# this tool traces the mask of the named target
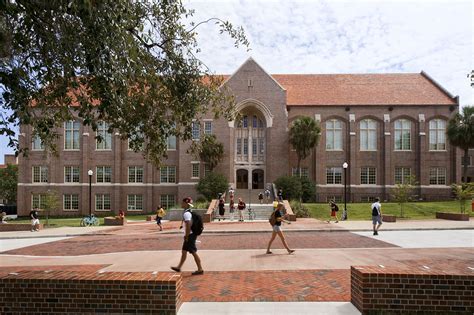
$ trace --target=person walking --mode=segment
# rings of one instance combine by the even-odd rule
[[[197,236],[193,233],[191,228],[193,223],[191,209],[193,207],[192,203],[192,199],[189,197],[187,197],[182,200],[181,206],[184,211],[183,215],[183,219],[185,226],[185,234],[182,249],[181,258],[179,264],[175,267],[171,267],[172,271],[180,272],[183,265],[186,260],[188,252],[192,254],[196,263],[198,270],[192,273],[192,275],[200,275],[204,273],[201,263],[200,257],[198,256],[197,251],[196,242]]]
[[[330,223],[332,218],[335,218],[335,223],[338,223],[337,211],[338,213],[339,209],[335,202],[336,201],[330,201],[330,207],[331,211],[330,218],[331,219],[327,220],[327,223]]]
[[[281,187],[278,191],[277,195],[279,203],[280,202],[284,201],[283,200],[283,195]]]
[[[373,233],[373,235],[378,235],[378,231],[380,227],[382,224],[382,214],[380,200],[377,196],[377,198],[375,198],[375,202],[371,205],[372,213]]]
[[[258,198],[261,205],[263,202],[264,196],[262,192],[260,192],[258,196]]]
[[[265,191],[265,195],[267,204],[271,203],[270,202],[270,197],[271,193],[269,189],[267,188]]]
[[[222,199],[221,197],[218,204],[219,218],[219,222],[222,218],[223,222],[225,219],[224,214],[225,216],[225,205],[223,197]]]
[[[234,201],[232,198],[229,203],[230,220],[232,221],[234,220],[235,206]]]
[[[38,211],[36,208],[30,211],[31,227],[31,232],[38,231],[39,231],[39,227],[40,223],[38,216]]]
[[[238,198],[238,203],[237,208],[239,212],[239,221],[243,222],[244,220],[243,211],[245,210],[246,206],[245,202],[243,202],[242,198]]]
[[[286,241],[281,229],[281,223],[284,222],[288,224],[290,224],[290,222],[286,220],[283,219],[283,212],[284,208],[282,203],[279,203],[277,207],[272,214],[273,220],[271,219],[272,226],[273,232],[272,230],[272,235],[267,248],[266,254],[273,254],[270,250],[272,242],[273,242],[277,235],[279,236],[284,246],[290,255],[291,254],[296,250],[294,250],[290,249],[286,242]]]
[[[161,221],[166,214],[166,212],[162,206],[163,205],[160,205],[157,210],[156,215],[156,222],[160,229],[161,232],[163,230]]]

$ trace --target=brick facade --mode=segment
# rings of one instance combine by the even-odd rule
[[[351,202],[367,201],[377,196],[390,201],[391,191],[395,186],[395,168],[407,168],[420,184],[415,192],[418,198],[426,200],[446,199],[451,197],[450,183],[460,181],[459,152],[446,141],[443,150],[430,151],[430,122],[437,118],[445,122],[458,110],[458,100],[424,74],[376,75],[316,75],[312,76],[286,75],[270,75],[253,60],[249,59],[231,76],[227,76],[224,85],[235,94],[236,110],[248,118],[248,128],[240,129],[239,124],[205,115],[200,123],[203,132],[205,121],[211,122],[213,133],[224,146],[224,159],[215,170],[224,174],[235,188],[254,189],[254,195],[281,176],[291,174],[297,163],[296,155],[289,145],[289,126],[298,117],[304,115],[315,118],[321,124],[321,137],[319,145],[301,165],[317,186],[316,200],[323,203],[329,198],[342,198],[344,181],[328,184],[325,171],[329,167],[341,167],[345,161],[350,165],[347,171],[348,197]],[[73,194],[79,196],[77,210],[60,210],[55,214],[74,215],[89,213],[89,188],[88,169],[95,171],[97,166],[110,166],[112,171],[111,183],[96,183],[95,174],[92,178],[92,212],[100,213],[95,206],[95,194],[106,194],[110,199],[110,210],[101,213],[115,213],[127,209],[128,195],[140,195],[143,202],[142,210],[127,210],[137,213],[150,212],[162,202],[162,195],[178,201],[184,196],[198,197],[194,187],[199,179],[192,177],[192,162],[197,162],[194,157],[186,152],[190,144],[177,141],[176,150],[168,150],[168,157],[162,164],[176,167],[176,182],[161,183],[159,170],[144,160],[141,154],[127,150],[127,142],[114,133],[110,150],[96,150],[94,134],[89,127],[80,125],[80,147],[76,150],[64,150],[64,130],[58,130],[59,156],[55,157],[40,151],[30,151],[29,157],[19,157],[18,215],[27,215],[32,207],[32,194],[42,194],[49,189],[58,189],[61,195]],[[409,150],[394,150],[395,123],[399,118],[410,122]],[[326,123],[334,118],[341,123],[341,147],[337,150],[327,150]],[[369,151],[361,150],[361,122],[367,119],[375,123],[375,148]],[[32,167],[36,166],[48,166],[48,183],[32,183]],[[128,183],[128,166],[143,166],[144,178],[142,183]],[[64,183],[64,166],[79,166],[80,180],[75,183]],[[31,147],[32,140],[30,126],[20,126],[20,147]],[[361,168],[374,168],[375,180],[369,184],[361,183]],[[445,173],[442,184],[430,184],[430,170],[437,168]],[[328,80],[348,84],[347,88],[327,85]],[[237,154],[239,143],[242,151],[247,152],[244,160]],[[239,132],[248,132],[248,138],[238,138]],[[263,125],[263,135],[258,135],[258,126]],[[199,166],[201,176],[205,172],[202,162]],[[356,93],[358,85],[365,88]],[[263,156],[257,159],[256,151]]]

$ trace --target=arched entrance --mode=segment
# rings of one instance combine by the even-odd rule
[[[236,188],[239,189],[248,189],[248,171],[244,169],[238,169],[236,173]]]
[[[264,171],[261,169],[257,169],[252,171],[252,189],[263,189],[264,187]]]

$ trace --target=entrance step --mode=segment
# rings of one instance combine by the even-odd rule
[[[271,204],[267,204],[259,205],[261,204],[256,204],[254,205],[250,205],[251,208],[253,213],[255,213],[255,217],[254,220],[268,220],[268,219],[273,211],[273,207]],[[222,218],[218,215],[214,215],[214,221],[219,221],[219,219],[225,218],[225,220],[229,220],[231,219],[231,215],[229,211],[229,203],[225,204],[225,214]],[[250,215],[248,210],[249,204],[247,204],[247,208],[243,211],[244,219],[246,221],[250,219]],[[234,221],[238,220],[239,216],[238,210],[236,209],[234,213]]]
[[[238,198],[242,198],[242,199],[248,206],[249,202],[249,196],[250,198],[250,203],[253,204],[260,204],[260,202],[258,198],[259,192],[264,193],[265,189],[253,189],[249,191],[248,189],[236,189],[234,193],[234,198],[235,202],[238,202]],[[226,202],[230,201],[227,195]],[[266,200],[265,195],[263,201],[265,204]],[[271,201],[274,201],[271,199],[270,197]]]

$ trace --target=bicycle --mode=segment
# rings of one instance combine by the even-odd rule
[[[87,226],[95,226],[99,225],[99,220],[93,213],[92,215],[88,215],[81,219],[80,226],[84,227]]]
[[[250,208],[248,208],[249,220],[254,220],[256,219],[256,215],[255,211]]]

